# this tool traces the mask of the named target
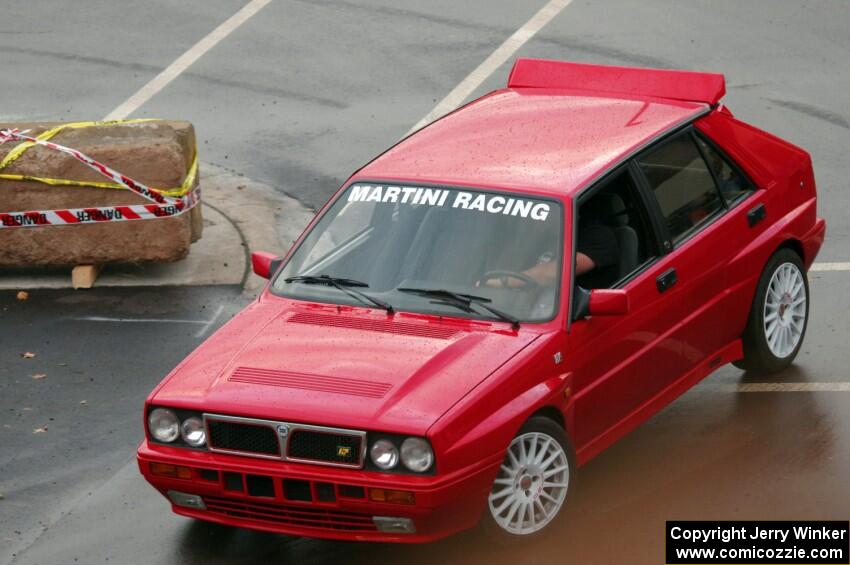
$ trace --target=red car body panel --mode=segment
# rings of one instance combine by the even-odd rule
[[[441,323],[426,315],[398,313],[390,323],[382,311],[366,311],[362,308],[312,304],[266,295],[237,318],[237,325],[245,325],[245,336],[235,340],[230,331],[210,337],[200,354],[182,369],[179,378],[171,377],[156,390],[156,402],[167,406],[248,417],[328,425],[329,421],[338,427],[424,436],[432,424],[456,401],[537,337],[535,332],[515,334],[478,321],[457,319]],[[280,395],[290,399],[297,394],[297,402],[280,402]],[[339,323],[340,316],[345,316],[347,323]]]
[[[448,115],[404,140],[361,169],[349,181],[374,179],[516,190],[531,194],[561,197],[572,195],[616,163],[652,139],[708,110],[705,104],[664,100],[656,98],[609,95],[602,97],[578,90],[523,88],[500,90],[487,95]]]
[[[825,223],[816,216],[816,192],[810,157],[805,151],[734,118],[727,109],[715,105],[724,90],[716,75],[610,68],[534,61],[517,63],[511,78],[512,88],[489,94],[414,134],[357,172],[346,184],[357,181],[429,183],[517,191],[556,198],[564,204],[564,225],[571,225],[576,198],[606,172],[679,127],[690,123],[730,156],[752,181],[756,191],[622,285],[630,310],[627,315],[592,317],[569,324],[570,261],[564,261],[560,311],[552,321],[513,328],[507,323],[436,316],[313,303],[276,296],[268,291],[199,347],[152,392],[145,404],[185,410],[427,437],[435,452],[436,472],[425,476],[274,461],[161,445],[147,438],[137,451],[141,473],[164,495],[169,489],[201,495],[210,501],[210,511],[173,506],[174,512],[211,521],[289,534],[340,539],[410,542],[430,541],[475,525],[486,507],[487,494],[511,439],[531,414],[543,413],[565,427],[580,466],[719,367],[742,357],[741,339],[762,267],[782,245],[799,251],[808,269],[824,241]],[[200,476],[203,469],[274,478],[274,496],[261,498],[227,490],[221,480],[207,481]],[[401,505],[344,498],[342,485],[414,492],[415,505]],[[307,480],[315,493],[319,483],[333,484],[334,502],[300,502],[284,499],[283,479]],[[416,534],[384,533],[365,526],[352,529],[328,526],[328,522],[367,524],[372,516],[412,517]],[[155,462],[191,467],[190,480],[155,476],[150,469]],[[656,277],[675,267],[679,283],[663,294],[657,289]],[[765,220],[750,226],[748,212],[763,204]],[[598,297],[617,310],[624,296]],[[260,272],[270,269],[272,257],[258,257]],[[567,88],[576,77],[585,77],[584,88]],[[309,517],[297,520],[280,518],[280,512]]]

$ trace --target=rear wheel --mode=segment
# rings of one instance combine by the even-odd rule
[[[760,278],[747,326],[743,335],[744,357],[734,365],[749,371],[765,373],[777,372],[789,366],[797,355],[802,344],[807,326],[809,307],[809,285],[802,261],[798,254],[789,249],[780,249],[769,260]]]
[[[570,491],[574,459],[572,452],[563,429],[550,419],[543,417],[533,417],[526,422],[511,443],[488,498],[488,510],[483,525],[486,533],[501,543],[514,543],[542,535],[544,531],[559,515]]]

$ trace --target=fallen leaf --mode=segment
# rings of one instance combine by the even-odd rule
[[[85,405],[87,404],[87,400],[82,400],[78,403],[81,405]]]
[[[36,428],[33,430],[33,434],[44,433],[46,433],[49,427],[45,426],[44,427]]]
[[[41,380],[47,378],[47,375],[43,373],[37,373],[35,374],[34,374],[30,377],[34,380]]]
[[[22,357],[26,359],[31,359],[35,357],[36,356],[34,353],[30,352],[25,352],[21,354],[21,358]]]
[[[26,301],[29,297],[29,293],[25,291],[19,291],[17,294],[17,299],[21,301]]]

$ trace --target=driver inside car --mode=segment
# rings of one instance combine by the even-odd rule
[[[579,224],[575,270],[576,284],[587,289],[608,287],[617,277],[618,243],[613,229],[601,220],[591,201],[583,207],[583,212]],[[558,277],[559,262],[555,260],[555,253],[547,249],[538,258],[536,264],[522,272],[543,287],[552,287]],[[521,280],[513,278],[494,278],[483,283],[489,287],[521,287],[525,284]]]

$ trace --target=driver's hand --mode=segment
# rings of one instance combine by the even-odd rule
[[[498,277],[489,279],[483,282],[479,280],[476,284],[476,287],[485,286],[489,288],[518,288],[523,286],[522,282],[518,280],[506,277]]]

